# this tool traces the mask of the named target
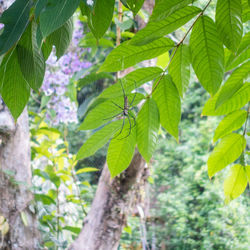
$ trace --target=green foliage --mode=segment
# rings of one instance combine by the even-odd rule
[[[241,18],[242,7],[241,4],[241,0],[219,0],[217,1],[216,12],[216,22],[218,30],[219,35],[220,35],[223,42],[226,46],[226,47],[234,52],[236,52],[240,43],[242,37],[243,31],[243,26]]]
[[[128,8],[133,12],[134,16],[136,15],[141,8],[145,0],[121,0],[121,1],[124,5],[124,6]]]
[[[179,94],[182,98],[188,87],[190,78],[190,67],[191,59],[190,50],[188,46],[183,44],[181,44],[179,48],[178,48],[174,57],[171,62],[170,66],[169,67],[169,73],[171,76],[179,92]]]
[[[112,178],[113,178],[122,172],[127,168],[131,161],[134,153],[136,142],[136,131],[135,126],[131,127],[128,121],[129,120],[126,120],[124,126],[120,129],[122,129],[111,141],[108,149],[107,158],[107,162],[110,173]]]
[[[31,6],[31,1],[29,0],[17,0],[12,4],[10,8],[3,13],[0,19],[0,23],[2,23],[5,25],[3,33],[0,36],[0,55],[2,55],[8,51],[19,39],[25,30],[28,24],[29,20],[29,14]]]
[[[161,124],[166,130],[168,132],[175,137],[178,142],[178,125],[180,121],[181,117],[181,103],[178,91],[171,78],[169,75],[167,75],[163,77],[164,78],[160,81],[156,81],[155,87],[156,89],[153,94],[153,97],[157,104],[159,110],[160,116],[160,122]],[[156,87],[157,83],[159,83],[158,86],[157,85]]]
[[[73,18],[70,18],[58,29],[53,32],[53,33],[49,35],[45,42],[48,45],[46,46],[51,46],[51,48],[54,44],[56,48],[56,55],[58,59],[65,54],[66,51],[70,44],[72,38],[73,28]]]
[[[158,134],[160,123],[159,114],[158,110],[157,105],[153,99],[147,99],[145,103],[143,105],[139,113],[136,121],[137,137],[138,150],[147,162],[149,162],[155,150],[157,143]]]
[[[168,38],[161,38],[145,45],[141,46],[137,46],[131,45],[129,41],[123,43],[112,51],[108,56],[105,61],[100,68],[99,72],[107,71],[105,72],[114,72],[118,71],[123,70],[140,62],[149,59],[156,57],[171,49],[174,45],[173,41]]]
[[[215,23],[213,21],[210,17],[202,15],[197,21],[194,25],[191,35],[190,41],[190,45],[192,57],[192,65],[197,76],[203,87],[212,95],[213,95],[217,92],[219,88],[223,78],[224,68],[224,53],[222,43],[219,39],[218,34]]]
[[[232,133],[222,138],[220,142],[218,143],[209,157],[207,164],[208,166],[208,174],[210,178],[214,176],[214,174],[218,172],[224,168],[229,164],[233,162],[238,159],[243,152],[246,146],[246,139],[241,135],[234,133]]]

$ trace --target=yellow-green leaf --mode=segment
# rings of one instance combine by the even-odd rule
[[[105,145],[109,140],[112,136],[113,137],[116,132],[121,128],[122,124],[122,120],[118,120],[107,125],[96,132],[88,139],[87,140],[80,149],[77,154],[77,160],[82,159],[83,159],[92,155],[99,149]]]
[[[137,141],[138,149],[141,154],[146,161],[149,162],[154,152],[157,142],[159,126],[160,126],[159,114],[157,105],[153,99],[148,99],[144,104],[139,113],[137,117],[136,123],[137,133]]]
[[[247,186],[247,177],[245,169],[244,170],[245,167],[239,164],[236,164],[231,167],[230,175],[225,179],[224,184],[225,203],[228,203],[239,196],[243,193]]]
[[[215,134],[213,140],[215,142],[220,138],[221,138],[230,133],[238,129],[243,125],[247,118],[247,111],[245,110],[238,110],[236,111],[235,111],[226,116],[220,123],[217,128],[216,127]]]
[[[160,122],[161,124],[166,130],[168,132],[172,135],[178,140],[178,125],[180,121],[181,117],[181,103],[179,94],[177,89],[170,76],[171,75],[165,75],[161,80],[158,85],[155,89],[153,93],[153,97],[157,104],[159,110],[160,116]],[[158,82],[156,79],[156,83]]]
[[[108,150],[107,157],[107,162],[110,173],[112,178],[113,178],[125,170],[129,165],[131,161],[133,156],[136,143],[136,130],[134,126],[130,126],[128,121],[126,121],[124,126],[120,135],[119,135],[115,138],[111,140]]]
[[[210,178],[214,176],[216,173],[220,171],[228,165],[233,162],[241,155],[244,150],[246,146],[246,139],[241,135],[234,133],[233,133],[224,137],[216,146],[213,151],[210,155],[207,163],[208,167],[208,174]]]
[[[210,17],[206,16],[201,16],[195,24],[192,30],[190,41],[190,45],[192,57],[192,65],[197,76],[203,87],[212,95],[216,93],[220,86],[223,78],[224,70],[224,54],[223,45],[221,41],[218,36],[218,32],[216,26],[214,22]]]

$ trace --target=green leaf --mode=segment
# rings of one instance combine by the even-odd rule
[[[180,121],[181,117],[181,103],[179,94],[177,89],[170,76],[171,75],[165,75],[161,80],[158,85],[155,89],[153,93],[153,97],[157,104],[160,114],[160,122],[161,124],[166,130],[168,132],[178,140],[178,125]],[[156,83],[158,82],[156,79]],[[156,86],[155,84],[154,87]]]
[[[216,26],[211,18],[207,16],[201,16],[195,24],[192,30],[190,41],[190,45],[192,57],[192,64],[195,72],[199,80],[204,88],[212,95],[216,93],[219,88],[223,78],[224,68],[224,52],[222,43],[218,37]]]
[[[227,204],[234,199],[238,197],[243,193],[247,186],[247,177],[246,172],[243,165],[238,164],[236,164],[231,167],[230,175],[225,179],[224,184],[225,203]]]
[[[242,0],[242,20],[244,23],[250,20],[250,5],[249,0]]]
[[[157,0],[153,12],[150,18],[150,21],[159,21],[166,18],[174,12],[188,5],[189,4],[194,2],[194,0],[171,0],[173,1],[165,0]]]
[[[70,44],[72,38],[73,30],[73,17],[69,19],[60,27],[60,28],[56,30],[51,34],[50,34],[46,40],[46,43],[48,43],[51,45],[55,45],[56,49],[56,53],[57,59],[64,55]]]
[[[136,128],[132,126],[131,129],[128,121],[126,121],[121,133],[119,136],[111,140],[108,150],[107,157],[107,162],[110,173],[112,178],[113,178],[118,175],[126,169],[129,165],[131,161],[133,156],[136,143]]]
[[[152,21],[147,24],[146,27],[137,32],[135,36],[131,39],[130,44],[133,45],[144,45],[162,37],[170,33],[171,33],[186,23],[199,13],[201,12],[201,9],[192,6],[188,6],[178,10],[165,18],[159,21]]]
[[[218,34],[219,34],[223,42],[226,46],[229,49],[235,52],[236,52],[241,40],[243,32],[243,27],[241,19],[242,8],[241,5],[241,0],[219,0],[217,1],[216,12],[216,22],[218,30]]]
[[[156,57],[161,54],[171,49],[174,45],[173,40],[166,38],[161,38],[146,45],[140,46],[136,46],[130,45],[130,41],[123,42],[120,46],[111,51],[102,65],[99,70],[99,72],[105,71],[108,72],[114,72],[118,71],[123,70],[140,62],[149,59]]]
[[[79,227],[66,226],[62,228],[65,230],[67,230],[74,233],[78,235],[80,233],[81,229],[80,227]]]
[[[115,0],[107,0],[103,1],[96,1],[94,5],[93,11],[90,12],[88,16],[88,24],[91,30],[96,38],[97,39],[101,38],[105,33],[109,27],[112,20],[114,8]]]
[[[250,59],[250,32],[249,32],[245,34],[245,35],[242,39],[238,49],[236,53],[231,52],[227,51],[226,56],[227,54],[226,67],[226,71],[231,70],[235,68],[242,63]]]
[[[249,67],[250,69],[250,60],[235,70],[228,79],[223,86],[218,97],[215,106],[217,110],[223,103],[224,103],[234,95],[242,85],[243,80],[248,78],[247,77],[250,75]]]
[[[46,205],[56,204],[56,203],[50,196],[42,194],[34,194],[35,200],[38,201],[42,202],[45,206]]]
[[[2,55],[15,45],[15,44],[20,38],[29,22],[29,14],[31,6],[31,1],[29,0],[16,0],[2,15],[0,18],[0,23],[1,23],[5,24],[3,32],[0,36],[0,55]]]
[[[90,84],[99,80],[102,79],[108,78],[109,79],[113,79],[113,76],[111,74],[104,72],[98,73],[94,72],[89,74],[85,76],[83,77],[85,78],[79,79],[77,86],[80,88],[82,88],[89,84]]]
[[[136,121],[137,137],[137,141],[138,149],[140,153],[147,162],[149,162],[155,150],[157,142],[159,127],[160,126],[159,113],[157,105],[153,99],[147,99],[147,100],[142,107],[137,117]]]
[[[86,158],[94,154],[95,154],[96,151],[102,147],[108,142],[110,138],[114,136],[114,135],[122,126],[122,120],[118,120],[107,125],[96,132],[88,139],[87,140],[80,149],[77,154],[77,160]]]
[[[85,167],[80,169],[76,172],[77,176],[79,174],[85,173],[92,172],[100,171],[100,169],[91,167]]]
[[[46,37],[59,28],[71,17],[77,8],[79,4],[80,0],[59,0],[61,1],[55,0],[51,0],[46,6],[43,10],[40,15],[40,29],[43,37]]]
[[[215,174],[223,169],[228,165],[233,162],[241,155],[244,150],[246,146],[246,140],[243,136],[238,134],[232,133],[222,138],[222,139],[216,146],[213,151],[210,155],[207,163],[208,167],[208,174],[210,178],[214,176]]]
[[[218,126],[215,131],[215,136],[214,134],[213,142],[215,142],[219,139],[232,132],[238,129],[243,125],[247,118],[247,111],[243,110],[238,110],[233,112],[228,115],[222,120]]]
[[[238,86],[240,87],[235,93],[235,94],[216,109],[216,103],[219,95],[225,91],[227,91],[227,87],[223,88],[224,86],[222,88],[215,96],[210,98],[205,105],[202,114],[208,116],[217,116],[224,115],[241,108],[246,104],[247,104],[250,99],[250,83],[245,83],[242,87],[242,85]]]
[[[22,36],[16,47],[17,51],[19,65],[22,72],[24,78],[32,89],[38,91],[42,84],[44,78],[45,70],[45,63],[44,58],[41,51],[38,47],[36,37],[37,25],[33,20],[28,26],[26,30]]]
[[[106,89],[101,93],[100,98],[112,98],[123,96],[123,90],[122,92],[121,82],[122,82],[125,93],[127,94],[129,93],[136,88],[140,87],[143,84],[152,80],[161,75],[163,71],[161,68],[157,67],[146,67],[144,68],[140,68],[133,71],[128,74],[119,80],[116,84],[112,85]]]
[[[176,53],[171,62],[169,66],[169,73],[171,76],[178,90],[181,97],[183,97],[183,95],[187,89],[188,85],[189,85],[190,73],[190,63],[191,59],[190,50],[188,46],[183,44],[181,44],[177,49]]]
[[[245,168],[248,180],[250,186],[250,165],[246,165],[248,166],[245,166]],[[250,155],[250,154],[249,153],[249,155]]]
[[[18,58],[16,48],[5,55],[1,64],[0,69],[0,94],[15,120],[16,120],[22,112],[28,101],[30,93],[30,87],[26,81],[23,77],[21,70],[19,66]]]
[[[141,8],[144,2],[144,0],[124,0],[122,1],[124,5],[132,11],[134,15],[135,16]]]
[[[82,47],[87,48],[91,47],[92,48],[96,48],[100,46],[100,47],[107,48],[112,48],[114,47],[114,43],[112,41],[105,38],[102,38],[97,41],[93,34],[90,32],[86,34],[80,42],[79,45]]]
[[[106,123],[110,120],[114,119],[120,115],[122,114],[123,110],[115,105],[119,105],[122,109],[124,105],[124,100],[123,96],[121,96],[123,97],[110,99],[104,102],[102,102],[98,105],[96,106],[88,112],[86,117],[81,125],[80,124],[79,130],[88,130],[97,128]],[[144,97],[142,94],[137,93],[133,104],[134,105],[138,104]],[[129,94],[131,95],[127,95],[129,103],[131,103],[133,99],[135,94]]]

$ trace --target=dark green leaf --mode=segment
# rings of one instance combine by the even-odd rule
[[[51,0],[46,6],[43,10],[40,15],[40,29],[43,37],[46,37],[59,28],[71,17],[77,8],[79,4],[80,0],[59,0],[61,1],[55,0]]]
[[[216,173],[220,171],[228,165],[236,160],[241,155],[244,150],[246,146],[246,142],[245,138],[241,135],[233,133],[224,137],[214,149],[209,158],[207,163],[208,167],[208,174],[210,178],[214,176]]]
[[[165,75],[161,80],[158,85],[155,89],[153,93],[153,97],[156,102],[157,103],[160,114],[160,122],[161,124],[166,130],[168,132],[172,135],[178,140],[178,125],[180,121],[181,117],[181,103],[179,94],[177,89],[170,76],[171,75]],[[156,83],[158,82],[156,79]]]
[[[30,88],[28,84],[24,78],[19,65],[17,53],[16,48],[5,55],[1,64],[0,69],[0,93],[5,103],[8,107],[15,120],[17,119],[22,112],[28,101],[30,93]]]
[[[195,72],[198,78],[205,89],[212,95],[216,93],[219,88],[223,78],[224,70],[224,52],[222,43],[218,37],[216,26],[211,18],[207,16],[201,16],[195,24],[192,31],[190,40],[190,44],[192,57],[192,64]]]
[[[66,226],[62,228],[65,230],[67,230],[74,233],[78,235],[80,233],[81,229],[80,227],[79,227]]]
[[[16,0],[2,15],[0,18],[0,23],[1,23],[5,24],[3,33],[0,36],[0,55],[2,55],[10,49],[19,39],[20,38],[29,22],[29,14],[31,6],[31,1],[29,0]]]
[[[137,137],[137,141],[138,149],[140,153],[147,162],[149,162],[155,150],[157,143],[158,134],[160,123],[159,117],[159,113],[157,105],[153,99],[147,99],[140,111],[137,117],[136,121]]]
[[[61,56],[63,56],[70,44],[72,38],[73,30],[73,18],[69,18],[59,29],[55,30],[52,34],[50,34],[46,40],[46,43],[48,43],[52,45],[55,45],[56,49],[56,55],[58,60]]]
[[[131,45],[144,45],[155,40],[164,36],[174,31],[186,23],[200,12],[202,10],[196,7],[188,6],[178,10],[165,18],[159,21],[152,21],[147,24],[145,28],[136,33],[136,34],[130,41]]]
[[[38,48],[37,43],[36,37],[37,25],[33,20],[29,25],[24,33],[21,38],[16,47],[18,56],[18,61],[24,78],[32,89],[38,91],[42,84],[45,72],[45,63],[44,58],[40,49]]]
[[[183,96],[183,95],[187,89],[188,85],[189,85],[190,73],[190,67],[191,59],[190,50],[188,46],[183,44],[181,44],[177,49],[176,53],[171,62],[169,66],[169,73],[171,76],[179,92],[180,96],[184,97]]]
[[[102,79],[108,78],[109,79],[113,79],[113,76],[111,74],[103,72],[99,73],[94,72],[89,74],[85,76],[83,77],[85,78],[79,79],[78,84],[77,84],[79,88],[82,88],[89,84],[90,84],[99,80]]]
[[[110,52],[106,59],[99,70],[99,72],[105,71],[108,72],[114,72],[118,71],[123,70],[140,62],[149,59],[156,57],[161,54],[171,49],[174,45],[173,41],[167,38],[162,38],[142,46],[136,46],[130,45],[129,41],[124,42],[119,46]]]
[[[132,11],[134,15],[135,16],[141,8],[144,2],[144,0],[124,0],[122,1],[124,5]]]
[[[56,203],[50,196],[42,194],[34,194],[35,200],[38,201],[42,202],[45,206],[46,205],[56,204]]]
[[[107,0],[103,1],[97,1],[94,5],[93,11],[90,12],[88,18],[88,24],[96,39],[100,39],[105,33],[109,27],[112,20],[114,8],[115,0]]]
[[[216,12],[216,21],[218,32],[223,42],[226,46],[229,49],[235,52],[236,52],[241,40],[243,32],[243,27],[241,19],[241,15],[242,9],[241,4],[241,0],[219,0],[217,1]]]

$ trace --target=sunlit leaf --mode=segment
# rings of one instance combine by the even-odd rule
[[[226,204],[228,203],[239,196],[243,193],[247,186],[247,177],[245,169],[244,170],[245,167],[239,164],[236,164],[231,167],[230,175],[225,179],[224,184],[224,188],[225,200]]]
[[[239,110],[235,111],[226,116],[220,123],[216,129],[215,132],[213,140],[215,142],[220,138],[221,138],[226,135],[231,133],[231,132],[236,130],[240,128],[244,123],[246,121],[247,115],[247,111],[243,110]]]
[[[207,16],[201,16],[195,24],[192,30],[190,41],[190,45],[192,57],[192,65],[197,76],[203,87],[212,95],[216,93],[220,86],[223,78],[224,70],[224,52],[222,43],[219,38],[217,29],[215,24],[211,18]]]
[[[123,42],[122,44],[113,50],[111,52],[106,58],[99,70],[99,72],[107,71],[105,72],[114,72],[118,71],[123,70],[140,62],[149,59],[156,57],[160,55],[174,47],[174,42],[170,39],[165,37],[142,46],[134,46],[130,44],[130,41]]]
[[[241,108],[245,105],[250,101],[250,83],[245,83],[244,86],[240,85],[240,87],[233,96],[226,101],[220,106],[216,109],[216,104],[218,96],[224,91],[223,86],[222,89],[215,96],[210,98],[206,103],[203,109],[202,114],[204,115],[211,116],[215,116],[224,115]]]
[[[241,40],[243,32],[243,27],[241,19],[242,6],[241,5],[241,0],[219,0],[217,1],[216,12],[216,22],[218,30],[218,34],[219,34],[223,42],[226,46],[229,49],[235,52],[236,52]]]
[[[77,176],[79,174],[85,173],[92,172],[100,171],[100,169],[92,167],[85,167],[83,168],[82,168],[76,171]]]
[[[188,85],[189,85],[190,73],[190,66],[191,58],[189,46],[181,44],[178,48],[175,55],[172,60],[169,67],[169,73],[171,76],[179,92],[180,96],[184,97],[183,96],[183,95],[187,89]]]
[[[164,36],[174,31],[186,23],[190,20],[200,12],[201,12],[201,9],[192,6],[188,6],[178,10],[165,18],[159,21],[152,21],[147,24],[146,27],[137,32],[135,36],[131,39],[130,44],[135,45],[144,45],[155,40]]]
[[[133,157],[134,152],[136,143],[136,130],[135,126],[130,126],[128,121],[127,120],[120,135],[117,137],[111,140],[108,150],[107,157],[107,162],[110,173],[112,178],[113,178],[118,175],[126,169],[129,165]]]
[[[153,93],[153,97],[157,104],[159,110],[160,116],[160,122],[161,124],[166,130],[168,132],[172,135],[178,140],[178,125],[180,121],[181,117],[181,103],[179,94],[177,89],[170,76],[169,75],[165,75],[161,80],[158,85],[155,89]],[[155,84],[157,84],[157,79]]]
[[[222,138],[222,140],[216,146],[213,151],[210,155],[207,163],[208,167],[208,174],[210,178],[214,176],[215,174],[223,169],[228,165],[236,160],[241,155],[244,150],[246,146],[246,139],[241,135],[234,133],[232,133]]]
[[[122,120],[118,120],[107,125],[96,132],[88,139],[87,140],[80,149],[77,154],[77,159],[83,159],[92,155],[99,149],[105,145],[114,135],[122,126]]]
[[[159,113],[157,105],[153,99],[147,99],[147,100],[142,107],[139,113],[138,114],[136,121],[137,137],[137,141],[138,149],[140,153],[147,162],[149,162],[155,150],[157,142],[158,134],[158,132],[160,124]]]

